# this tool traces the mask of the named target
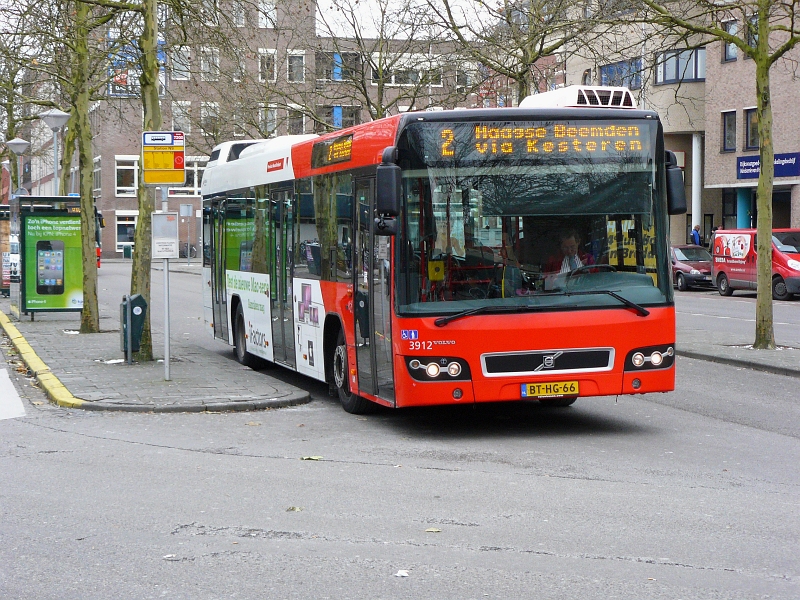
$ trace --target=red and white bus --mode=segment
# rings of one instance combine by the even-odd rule
[[[529,400],[563,407],[582,397],[674,390],[675,319],[669,257],[669,215],[686,211],[683,182],[673,154],[664,150],[662,127],[656,113],[635,109],[627,89],[571,87],[525,99],[520,107],[407,113],[327,134],[224,143],[215,148],[202,180],[203,207],[204,310],[209,332],[233,346],[238,361],[254,367],[268,360],[330,384],[347,412],[360,413],[378,404],[393,407]]]

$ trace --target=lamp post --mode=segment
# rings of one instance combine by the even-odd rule
[[[40,114],[39,116],[52,131],[53,135],[54,171],[53,195],[58,195],[58,171],[59,167],[58,160],[58,142],[57,138],[59,130],[66,124],[70,117],[70,115],[58,109],[51,109]]]
[[[18,157],[18,159],[17,191],[13,192],[18,195],[18,191],[22,186],[22,156],[31,144],[27,141],[17,137],[6,142],[6,146]]]

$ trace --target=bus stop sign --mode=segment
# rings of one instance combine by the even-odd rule
[[[183,186],[185,182],[185,134],[181,131],[153,131],[142,133],[142,150],[144,182],[147,185],[168,185]]]

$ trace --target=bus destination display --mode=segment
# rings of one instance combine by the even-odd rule
[[[461,123],[441,124],[437,142],[440,159],[477,160],[490,157],[527,158],[557,156],[568,158],[592,157],[599,158],[641,153],[649,144],[649,128],[622,122],[583,122],[541,123]]]
[[[352,149],[353,135],[350,134],[315,143],[312,150],[311,164],[312,168],[318,168],[334,164],[351,161],[352,155]]]

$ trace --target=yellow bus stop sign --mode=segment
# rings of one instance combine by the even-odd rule
[[[142,132],[142,152],[144,181],[145,185],[165,185],[183,186],[185,182],[185,133],[180,131]]]

